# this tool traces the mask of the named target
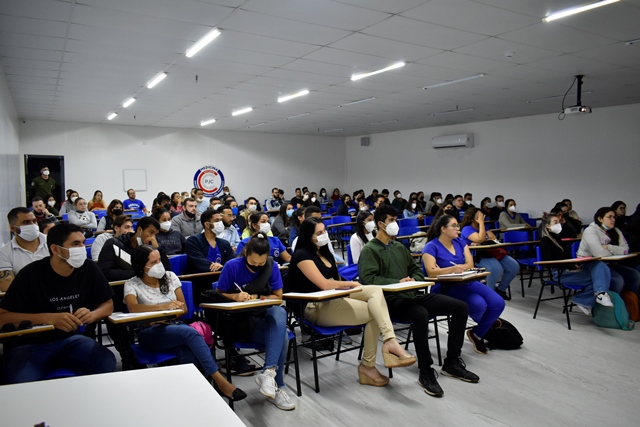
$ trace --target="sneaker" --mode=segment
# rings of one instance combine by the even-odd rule
[[[613,307],[613,304],[609,296],[606,292],[601,292],[603,293],[599,293],[596,297],[596,301],[597,303],[607,307]]]
[[[437,381],[437,373],[434,369],[430,367],[427,371],[423,372],[421,371],[419,375],[418,382],[426,393],[432,396],[437,397],[442,397],[444,393]]]
[[[591,316],[591,308],[588,307],[574,302],[572,303],[577,307],[586,315]]]
[[[466,369],[466,365],[462,358],[458,357],[454,362],[449,362],[446,360],[441,369],[440,373],[446,376],[457,378],[463,381],[474,383],[479,383],[479,377],[475,374],[467,370]]]
[[[511,299],[505,291],[499,289],[500,288],[496,288],[498,287],[494,288],[495,292],[499,294],[505,301],[510,301]]]
[[[477,353],[482,354],[487,354],[487,351],[488,352],[483,339],[476,336],[473,329],[471,329],[466,332],[467,336],[472,343],[474,347],[474,351]]]
[[[256,382],[260,387],[260,392],[265,396],[271,398],[276,398],[276,392],[278,388],[275,381],[276,370],[272,368],[264,371],[256,377]]]
[[[285,411],[289,411],[295,409],[295,405],[291,398],[288,395],[284,389],[278,388],[275,393],[275,398],[269,397],[269,401],[274,404],[277,408]]]

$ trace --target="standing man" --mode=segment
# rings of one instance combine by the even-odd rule
[[[16,207],[9,212],[7,216],[10,228],[14,236],[12,240],[0,249],[0,291],[5,292],[9,288],[18,272],[23,268],[33,262],[49,256],[49,252],[46,243],[46,236],[40,233],[34,213],[23,207]]]
[[[79,375],[106,373],[115,371],[116,365],[114,354],[93,339],[78,333],[84,326],[98,322],[113,312],[113,291],[95,263],[87,259],[84,234],[78,226],[65,223],[52,228],[47,237],[47,244],[51,255],[27,266],[17,275],[12,286],[0,302],[0,324],[12,323],[16,326],[23,321],[29,321],[33,324],[52,324],[56,329],[52,331],[31,335],[18,345],[9,349],[5,348],[5,378],[8,384],[43,380],[48,372],[57,368],[68,369]]]
[[[31,190],[33,197],[39,197],[44,198],[53,193],[54,188],[55,190],[55,181],[50,175],[50,171],[47,166],[43,166],[40,170],[41,175],[33,179],[31,186]]]
[[[181,214],[174,216],[171,220],[171,228],[179,231],[185,238],[202,232],[202,226],[200,222],[200,214],[197,213],[196,206],[196,201],[192,198],[188,198],[183,201],[183,209]]]
[[[148,211],[144,203],[140,200],[136,198],[136,193],[134,189],[127,190],[128,199],[123,202],[124,210],[134,210],[143,211],[148,216]]]

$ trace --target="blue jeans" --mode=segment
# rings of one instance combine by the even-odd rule
[[[219,370],[210,349],[204,341],[203,337],[193,328],[185,324],[167,325],[160,324],[151,326],[141,330],[138,336],[138,340],[141,347],[148,351],[162,352],[163,351],[171,351],[176,353],[181,364],[187,364],[192,363],[202,368],[206,375],[210,376]]]
[[[582,271],[564,271],[560,277],[560,281],[564,284],[571,285],[586,285],[583,291],[578,293],[572,297],[572,301],[583,306],[589,307],[593,307],[596,301],[594,296],[600,293],[608,291],[611,280],[611,273],[609,267],[601,261],[580,264]],[[552,270],[552,278],[557,281],[557,270]]]
[[[271,306],[266,312],[264,318],[254,318],[254,328],[251,340],[264,346],[265,350],[265,363],[263,367],[263,371],[270,368],[276,368],[276,373],[275,381],[279,388],[285,387],[284,378],[284,365],[288,349],[287,314],[285,308],[278,306]]]
[[[487,258],[481,258],[477,263],[477,265],[484,268],[491,273],[486,279],[486,285],[493,290],[496,286],[496,282],[500,281],[499,289],[503,291],[507,290],[511,282],[517,275],[520,269],[520,267],[517,261],[508,255],[498,261],[495,257]]]
[[[628,290],[638,294],[640,290],[640,272],[632,268],[622,265],[618,263],[608,264],[611,271],[611,282],[610,289],[619,294],[624,290]]]
[[[505,308],[505,300],[493,290],[489,288],[480,282],[476,281],[468,284],[453,284],[440,288],[443,294],[463,301],[467,303],[469,311],[469,315],[477,324],[473,331],[478,337],[482,338],[498,318]],[[437,290],[433,288],[432,292]]]
[[[75,335],[61,340],[44,344],[29,344],[16,347],[5,355],[5,379],[8,384],[43,380],[46,374],[57,368],[67,369],[79,375],[87,375],[114,372],[116,368],[116,360],[114,355],[111,351],[95,341],[83,335]]]

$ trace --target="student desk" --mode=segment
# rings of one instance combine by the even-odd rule
[[[483,272],[481,273],[477,273],[469,276],[463,277],[450,277],[442,278],[432,277],[428,277],[429,280],[433,280],[437,283],[444,284],[463,284],[479,280],[486,277],[492,273],[488,272]]]
[[[25,335],[29,335],[51,331],[55,329],[53,325],[45,324],[47,325],[34,325],[32,328],[3,333],[0,333],[0,343],[13,342],[17,341]]]
[[[414,290],[426,288],[435,285],[435,282],[427,281],[409,281],[407,282],[403,282],[392,284],[384,285],[380,285],[383,291],[383,292],[387,292],[392,293],[410,290]]]
[[[189,426],[210,427],[237,427],[245,425],[225,403],[193,364],[68,378],[4,386],[0,387],[0,399],[3,403],[2,424],[6,426],[32,426],[43,422],[50,427],[110,427],[119,425],[165,427]],[[159,396],[165,396],[165,405],[159,404]]]
[[[326,290],[308,293],[290,292],[283,294],[283,300],[291,300],[307,302],[314,302],[327,301],[333,299],[345,297],[357,292],[361,292],[361,288],[357,287],[356,288],[346,289],[340,289]]]

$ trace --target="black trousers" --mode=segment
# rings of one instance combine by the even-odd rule
[[[387,301],[389,313],[392,319],[405,322],[411,322],[413,326],[414,343],[417,355],[419,369],[423,371],[429,369],[433,363],[428,343],[428,327],[430,318],[437,316],[450,316],[449,331],[447,345],[447,353],[444,363],[451,362],[460,357],[468,315],[468,305],[463,301],[439,294],[427,294],[412,299],[402,298],[393,298]]]

